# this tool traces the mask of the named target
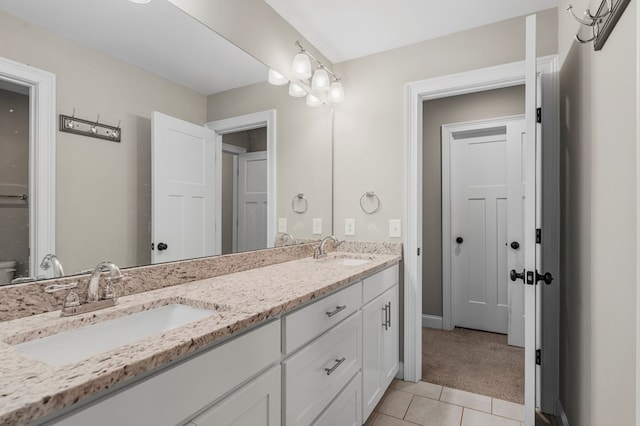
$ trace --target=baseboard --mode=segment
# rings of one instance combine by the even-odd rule
[[[556,402],[556,415],[559,421],[561,426],[570,426],[568,419],[561,402],[559,398]]]
[[[443,327],[443,320],[441,316],[437,316],[424,314],[422,316],[422,327],[426,327],[438,329],[442,329]]]
[[[404,378],[404,366],[403,362],[399,362],[399,368],[397,373],[396,374],[395,378],[401,380],[405,379]]]

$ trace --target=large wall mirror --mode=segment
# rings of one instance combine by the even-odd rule
[[[122,267],[145,265],[174,258],[154,259],[158,241],[153,241],[155,175],[178,176],[178,159],[183,150],[174,146],[160,168],[152,155],[152,141],[158,131],[154,113],[212,131],[221,153],[216,164],[205,164],[203,168],[215,167],[215,181],[220,201],[205,216],[214,216],[219,227],[212,255],[273,246],[285,222],[286,232],[298,240],[321,238],[311,230],[314,217],[322,220],[323,235],[332,232],[332,112],[328,107],[306,108],[303,99],[289,97],[285,87],[269,85],[266,66],[165,0],[156,0],[144,5],[125,0],[59,0],[51,3],[37,0],[0,0],[0,37],[7,42],[0,45],[0,57],[52,73],[56,82],[56,113],[121,127],[121,142],[116,142],[56,131],[55,168],[56,255],[61,261],[67,275],[89,270],[101,261],[110,260]],[[0,81],[0,195],[25,195],[27,199],[0,197],[0,268],[14,269],[14,277],[50,275],[51,271],[35,270],[29,256],[29,211],[36,203],[29,200],[30,177],[29,162],[29,113],[35,101],[25,87],[10,81]],[[243,208],[240,204],[247,198],[237,177],[243,173],[253,180],[248,185],[263,193],[256,204],[264,206]],[[303,214],[293,210],[292,202],[303,193],[307,206]],[[168,222],[177,238],[184,237],[173,215]],[[187,176],[195,176],[196,170],[181,165]],[[242,231],[237,224],[248,217],[250,222]],[[186,250],[183,258],[197,257]],[[178,208],[167,203],[165,211]]]

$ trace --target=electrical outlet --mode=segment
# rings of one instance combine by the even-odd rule
[[[321,235],[322,233],[322,219],[320,218],[313,218],[313,222],[312,233],[315,235]]]
[[[355,219],[345,219],[345,236],[355,236]]]
[[[394,237],[399,238],[402,236],[401,233],[401,220],[397,219],[392,219],[390,220],[389,221],[389,237]]]
[[[278,221],[278,232],[282,233],[286,233],[287,231],[287,218],[279,218]]]

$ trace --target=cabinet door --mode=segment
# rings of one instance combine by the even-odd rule
[[[384,393],[398,371],[398,286],[396,285],[363,307],[363,368],[362,372],[363,382],[362,392],[363,396],[363,418],[367,419],[382,397]]]
[[[277,365],[235,392],[187,424],[193,426],[280,426],[281,422],[281,366]]]

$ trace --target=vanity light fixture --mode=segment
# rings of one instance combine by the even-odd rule
[[[278,72],[272,69],[269,69],[268,78],[269,83],[273,85],[283,85],[289,83],[288,79]]]
[[[303,97],[307,95],[307,93],[304,88],[297,84],[293,82],[289,82],[289,95],[295,97]]]
[[[294,44],[298,47],[299,51],[294,58],[292,65],[291,74],[295,80],[290,83],[289,90],[291,96],[301,97],[307,94],[307,105],[312,106],[317,106],[324,103],[338,104],[344,101],[344,89],[340,77],[338,76],[310,53],[298,41]],[[312,73],[311,63],[317,64],[315,71]]]

